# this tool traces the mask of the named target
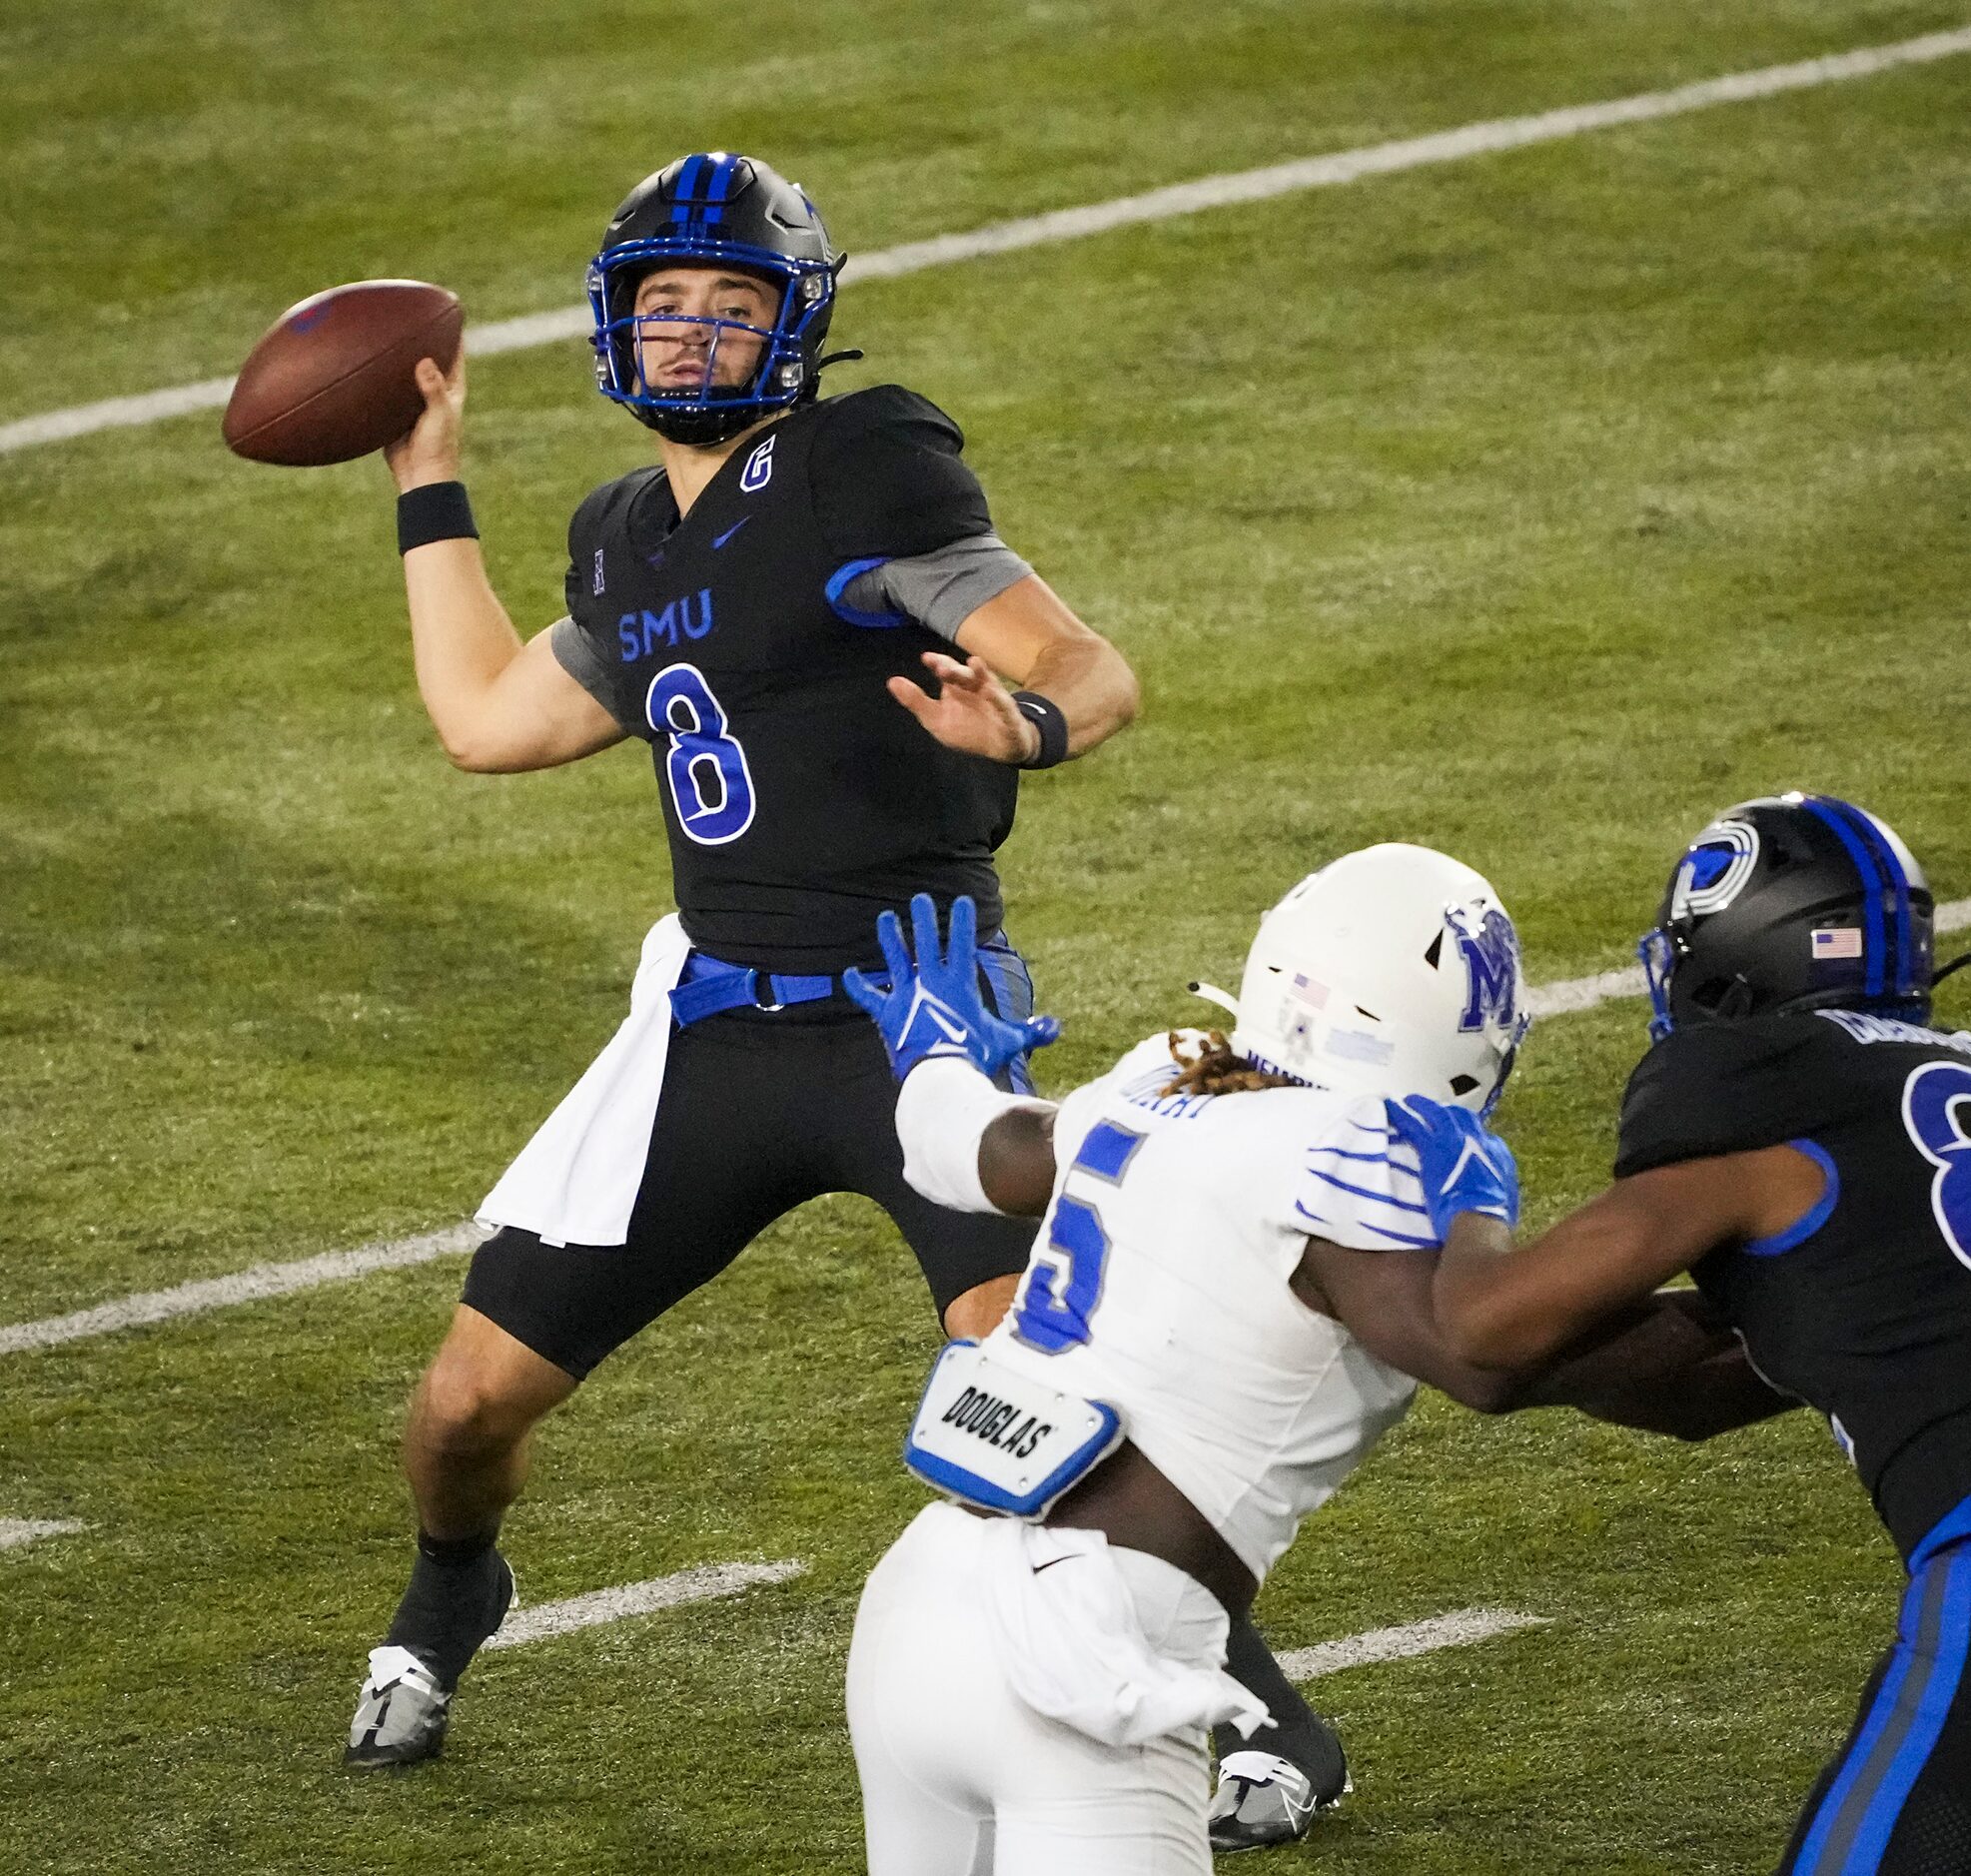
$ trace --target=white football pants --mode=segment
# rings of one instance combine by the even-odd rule
[[[862,1789],[869,1876],[1211,1876],[1206,1820],[1209,1782],[1204,1728],[1160,1736],[1141,1746],[1110,1746],[1028,1707],[1008,1686],[985,1615],[979,1551],[988,1522],[942,1502],[922,1511],[871,1573],[859,1605],[847,1670],[847,1712]],[[1176,1567],[1140,1552],[1115,1549],[1145,1634],[1159,1655],[1210,1665],[1222,1658],[1225,1614],[1209,1593]]]

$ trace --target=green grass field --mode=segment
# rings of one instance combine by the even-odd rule
[[[1031,781],[1004,863],[1015,933],[1068,1032],[1042,1077],[1065,1089],[1189,1005],[1185,978],[1233,979],[1257,913],[1320,859],[1380,837],[1448,846],[1501,886],[1541,982],[1622,963],[1682,836],[1731,799],[1793,784],[1850,793],[1896,821],[1945,898],[1971,893],[1966,661],[1971,57],[851,289],[834,330],[870,355],[830,388],[899,379],[960,418],[1002,530],[1142,672],[1144,719],[1090,762]],[[446,1761],[402,1777],[345,1778],[337,1762],[352,1699],[409,1561],[394,1443],[405,1395],[448,1320],[457,1260],[0,1361],[0,1517],[81,1519],[90,1530],[0,1554],[0,1872],[840,1872],[860,1868],[860,1821],[839,1682],[859,1582],[920,1498],[893,1453],[936,1332],[908,1254],[860,1201],[810,1207],[604,1370],[547,1428],[506,1544],[532,1602],[732,1558],[805,1558],[795,1581],[486,1657],[469,1678]],[[417,700],[381,468],[282,472],[231,460],[206,416],[0,457],[0,1323],[459,1220],[615,1024],[641,932],[670,903],[654,792],[635,753],[512,780],[451,772]],[[455,285],[478,320],[564,306],[618,194],[685,148],[751,148],[806,184],[851,253],[1230,170],[1892,40],[1962,22],[1941,6],[1870,1],[1237,1],[1188,14],[1134,0],[932,9],[876,0],[697,8],[553,0],[529,9],[82,1],[0,26],[0,171],[15,240],[0,328],[0,420],[229,371],[282,306],[335,279],[409,273]],[[1359,1791],[1314,1844],[1252,1865],[1358,1876],[1677,1876],[1767,1869],[1893,1618],[1896,1560],[1829,1440],[1804,1414],[1691,1450],[1554,1415],[1485,1423],[1431,1400],[1310,1527],[1260,1603],[1283,1648],[1483,1603],[1549,1616],[1546,1628],[1319,1682],[1350,1743]],[[475,367],[467,460],[495,581],[527,631],[556,615],[568,509],[647,449],[569,343]],[[1596,1189],[1641,1018],[1620,1003],[1540,1026],[1504,1110],[1537,1224]]]

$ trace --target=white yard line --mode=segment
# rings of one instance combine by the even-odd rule
[[[1410,1658],[1442,1649],[1472,1644],[1500,1634],[1548,1624],[1549,1618],[1502,1609],[1480,1607],[1463,1610],[1398,1627],[1376,1629],[1280,1655],[1279,1666],[1291,1680],[1305,1681],[1361,1665]]]
[[[479,1240],[474,1226],[466,1223],[403,1240],[382,1242],[283,1264],[262,1264],[232,1275],[187,1283],[168,1290],[138,1294],[55,1318],[0,1327],[0,1356],[51,1347],[145,1325],[365,1277],[373,1272],[417,1265],[470,1251]],[[1641,996],[1644,986],[1639,969],[1630,968],[1530,988],[1528,1006],[1541,1018],[1585,1011],[1611,999]],[[1939,934],[1971,927],[1971,897],[1938,905],[1934,923]]]
[[[379,1243],[282,1264],[262,1264],[228,1276],[187,1283],[168,1290],[138,1294],[60,1317],[0,1327],[0,1355],[45,1348],[136,1327],[367,1276],[373,1272],[421,1264],[472,1249],[480,1234],[468,1223],[403,1240]]]
[[[74,1520],[44,1520],[0,1517],[0,1551],[22,1547],[47,1538],[79,1533],[89,1528],[87,1524]]]
[[[499,1650],[696,1601],[732,1596],[754,1586],[788,1581],[807,1572],[805,1561],[790,1559],[764,1563],[739,1562],[702,1566],[664,1577],[607,1588],[512,1613],[486,1647]],[[1280,1655],[1280,1665],[1291,1679],[1304,1682],[1353,1667],[1410,1658],[1547,1624],[1550,1618],[1504,1609],[1479,1607],[1460,1610],[1402,1626],[1374,1629]]]
[[[1086,238],[1113,230],[1570,138],[1588,133],[1867,77],[1900,67],[1924,64],[1971,52],[1971,26],[1879,46],[1714,78],[1634,96],[1474,124],[1438,133],[1204,178],[1110,201],[1021,218],[871,253],[851,260],[844,277],[852,282],[890,278],[998,254]],[[65,409],[0,425],[0,454],[223,407],[234,381],[217,379]],[[476,327],[467,334],[467,351],[476,356],[527,349],[581,336],[589,330],[588,310],[578,306]]]
[[[785,1581],[805,1573],[808,1565],[797,1558],[763,1563],[735,1562],[702,1566],[664,1577],[612,1587],[513,1612],[486,1645],[490,1649],[513,1647],[547,1637],[697,1601],[731,1596],[753,1586]]]

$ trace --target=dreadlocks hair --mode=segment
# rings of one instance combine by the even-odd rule
[[[1255,1067],[1247,1058],[1235,1052],[1223,1031],[1208,1031],[1201,1045],[1174,1030],[1168,1034],[1169,1051],[1180,1072],[1160,1092],[1160,1098],[1181,1095],[1213,1096],[1299,1086],[1292,1078]]]

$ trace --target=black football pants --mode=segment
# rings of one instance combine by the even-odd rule
[[[1919,1562],[1902,1602],[1896,1643],[1874,1669],[1847,1740],[1810,1795],[1777,1876],[1971,1876],[1971,1538],[1963,1538]]]
[[[546,1246],[531,1232],[503,1228],[478,1249],[462,1300],[578,1381],[613,1350],[722,1270],[770,1223],[809,1199],[835,1191],[866,1195],[890,1215],[917,1257],[940,1315],[953,1300],[981,1283],[1023,1271],[1034,1238],[1034,1221],[951,1212],[926,1201],[905,1183],[894,1123],[896,1088],[879,1035],[861,1012],[840,1001],[768,1012],[743,1008],[706,1018],[672,1034],[644,1172],[623,1246]]]

